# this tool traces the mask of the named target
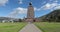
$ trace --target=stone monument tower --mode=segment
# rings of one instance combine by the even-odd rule
[[[34,7],[32,6],[32,2],[30,2],[28,7],[27,16],[26,21],[29,22],[33,22],[34,20]]]

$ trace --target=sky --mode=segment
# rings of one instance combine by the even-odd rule
[[[6,17],[19,18],[23,18],[27,16],[27,9],[29,5],[29,2],[32,2],[32,6],[34,7],[34,13],[35,11],[34,15],[35,13],[35,17],[40,17],[49,13],[56,9],[59,9],[60,7],[60,0],[0,0],[0,17]]]

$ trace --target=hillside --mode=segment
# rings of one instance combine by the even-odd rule
[[[56,21],[54,22],[60,22],[60,9],[56,9],[58,10],[55,10],[48,14],[44,16],[38,18],[41,20],[44,21],[51,21],[49,22],[54,21],[52,22]]]

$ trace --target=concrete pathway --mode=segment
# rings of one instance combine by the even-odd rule
[[[43,32],[41,30],[37,28],[34,24],[29,24],[27,25],[21,30],[18,32]]]

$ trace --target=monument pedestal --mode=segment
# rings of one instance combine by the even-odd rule
[[[34,22],[34,19],[30,18],[26,18],[26,22]]]

